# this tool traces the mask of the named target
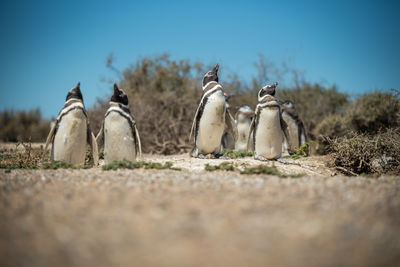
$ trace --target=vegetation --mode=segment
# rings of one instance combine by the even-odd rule
[[[298,178],[304,176],[303,174],[293,174],[295,175],[281,173],[275,166],[270,167],[263,164],[261,164],[254,167],[247,167],[242,171],[239,173],[244,174],[262,174],[273,175],[277,176],[281,178]]]
[[[205,170],[208,171],[214,171],[218,170],[229,171],[235,171],[236,169],[236,168],[233,162],[224,162],[218,165],[213,165],[205,164]]]
[[[116,170],[121,168],[130,169],[144,168],[145,169],[167,169],[179,171],[182,169],[174,167],[172,162],[167,162],[163,164],[159,163],[151,162],[139,161],[135,162],[127,161],[115,161],[111,163],[103,166],[102,169],[105,170]]]
[[[286,156],[284,157],[287,158],[298,159],[304,157],[308,157],[310,154],[310,142],[309,142],[302,145],[298,148],[294,150],[294,154]]]
[[[37,148],[33,148],[31,143],[17,143],[13,149],[2,149],[0,152],[0,169],[38,169],[40,165],[40,161],[42,160],[43,151],[43,147]]]
[[[339,150],[362,137],[365,142],[374,142],[383,136],[386,131],[396,131],[400,126],[400,92],[394,89],[390,92],[384,91],[375,91],[351,98],[348,94],[339,92],[335,86],[324,86],[307,82],[297,70],[291,70],[287,65],[278,66],[273,64],[261,55],[255,64],[256,70],[254,77],[248,82],[235,73],[224,73],[225,68],[221,69],[220,80],[227,94],[233,96],[229,98],[230,110],[233,116],[240,105],[247,104],[254,108],[257,103],[257,92],[266,82],[283,81],[277,89],[277,98],[281,100],[288,99],[294,102],[300,117],[304,123],[310,141],[307,147],[301,147],[291,158],[295,159],[309,155],[310,151],[319,154],[335,153],[345,155]],[[141,135],[143,153],[172,154],[189,152],[193,145],[193,141],[188,139],[192,121],[202,93],[201,84],[202,76],[211,67],[198,62],[192,62],[188,60],[172,60],[167,54],[155,57],[143,57],[126,69],[121,71],[114,67],[114,59],[111,55],[107,60],[107,67],[117,75],[120,86],[128,95],[132,114],[137,122],[137,126]],[[4,111],[0,113],[0,140],[8,142],[28,141],[37,142],[44,141],[49,131],[50,122],[42,119],[40,112],[38,109],[30,111]],[[99,131],[105,112],[108,107],[109,97],[99,100],[88,112],[92,130],[95,134]],[[337,167],[346,168],[354,173],[365,172],[375,172],[373,168],[360,168],[354,168],[339,161]],[[229,151],[222,152],[230,158],[252,157],[252,153]],[[381,157],[389,153],[385,150],[380,150],[372,146],[365,146],[363,149],[373,149],[367,153],[382,153]],[[10,167],[28,167],[36,165],[26,164],[23,158]],[[350,147],[356,149],[361,149],[355,146]],[[90,162],[89,155],[86,161]],[[339,142],[344,142],[340,147]]]
[[[359,174],[371,174],[369,173],[381,174],[385,173],[400,174],[400,128],[393,129],[388,129],[383,132],[379,132],[375,135],[364,133],[358,133],[354,132],[346,136],[339,138],[329,140],[331,152],[334,160],[333,163],[338,169],[346,174],[354,175]]]
[[[29,141],[34,142],[43,142],[47,135],[50,130],[50,122],[42,118],[41,113],[39,109],[27,111],[21,111],[5,110],[0,113],[0,140],[6,142],[25,142]]]
[[[223,151],[222,149],[222,154],[228,157],[233,159],[235,158],[239,158],[250,157],[254,156],[254,152],[240,151],[236,151],[228,149],[224,149]]]
[[[293,174],[295,175],[281,173],[275,166],[270,167],[264,164],[260,164],[255,166],[248,166],[245,164],[240,165],[240,167],[237,163],[231,162],[223,162],[222,164],[216,165],[205,164],[205,170],[208,171],[238,171],[242,174],[264,174],[277,176],[281,178],[296,178],[301,177],[304,175],[302,174]]]

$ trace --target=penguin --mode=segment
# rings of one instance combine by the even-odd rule
[[[293,102],[289,100],[284,100],[281,106],[282,117],[288,126],[288,130],[290,137],[292,146],[291,149],[293,150],[299,147],[307,142],[307,137],[304,125],[298,114]],[[283,146],[287,149],[287,143],[285,139]]]
[[[282,117],[280,109],[280,105],[276,98],[274,97],[276,88],[278,84],[276,81],[273,85],[267,85],[260,89],[258,96],[258,104],[256,107],[255,114],[250,127],[250,133],[249,138],[252,134],[254,142],[254,145],[255,159],[264,161],[269,160],[275,160],[281,158],[283,137],[285,136],[289,146],[291,147],[291,143],[286,124]],[[248,140],[248,147],[250,144],[250,138]],[[291,148],[288,152],[292,154]]]
[[[86,110],[83,101],[82,94],[80,88],[80,83],[68,92],[64,106],[58,115],[56,120],[51,129],[46,141],[45,150],[46,152],[50,143],[52,144],[51,155],[51,160],[56,161],[61,161],[73,164],[83,165],[85,161],[86,151],[86,145],[89,144],[92,150],[93,162],[95,166],[98,164],[98,150],[96,141],[94,135],[91,130]]]
[[[229,124],[234,126],[234,128],[228,126],[228,124],[225,124],[225,128],[221,143],[222,143],[222,148],[224,149],[228,149],[232,150],[235,148],[235,144],[237,136],[237,128],[235,123],[234,123],[234,119],[231,114],[230,109],[229,99],[233,96],[231,95],[226,95],[225,93],[226,109],[226,118],[229,118],[229,121],[233,122],[233,123]]]
[[[109,103],[109,109],[106,111],[102,126],[96,138],[97,141],[100,147],[104,147],[104,163],[108,164],[114,161],[127,160],[132,162],[136,161],[137,155],[141,158],[142,153],[141,148],[141,143],[139,133],[134,119],[130,112],[128,98],[126,94],[123,90],[119,89],[116,83],[114,85],[114,91]]]
[[[254,112],[252,108],[248,105],[243,105],[241,106],[240,106],[236,114],[235,115],[235,120],[238,131],[238,136],[237,140],[235,144],[235,150],[238,151],[246,151],[247,149],[247,142],[249,138],[249,133],[252,120],[254,116]],[[250,135],[250,142],[249,146],[250,150],[253,150],[253,139]]]
[[[218,82],[218,74],[219,66],[217,63],[214,68],[206,73],[203,78],[202,83],[203,94],[200,102],[195,114],[192,125],[190,135],[190,141],[194,135],[194,147],[190,155],[194,157],[204,158],[206,155],[211,154],[218,158],[221,156],[221,141],[225,128],[225,124],[228,124],[228,128],[233,128],[234,130],[233,122],[226,111],[226,100],[222,86]]]

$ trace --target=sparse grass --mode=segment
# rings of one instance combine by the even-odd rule
[[[295,149],[295,153],[291,155],[285,156],[282,158],[290,158],[296,160],[303,157],[308,157],[310,154],[310,145],[311,141],[300,146],[299,148]]]
[[[262,164],[256,165],[258,166],[249,167],[245,164],[240,165],[244,168],[240,168],[237,163],[229,162],[224,162],[218,165],[214,165],[206,164],[205,166],[205,170],[208,171],[219,171],[217,170],[226,171],[239,171],[241,175],[242,174],[262,174],[273,175],[277,176],[281,178],[298,178],[304,176],[304,174],[293,174],[295,175],[282,173],[274,166],[270,167],[266,165]]]
[[[15,149],[2,149],[0,152],[0,169],[36,169],[40,168],[40,163],[43,152],[43,147],[38,148],[34,149],[30,142],[26,143],[20,142],[15,145]],[[24,150],[20,151],[18,148],[22,146]]]
[[[132,162],[124,160],[125,161],[115,161],[102,167],[103,170],[116,170],[121,168],[130,169],[144,168],[145,169],[167,169],[179,171],[182,169],[174,167],[172,162],[167,162],[163,164],[159,163],[142,161]]]
[[[239,173],[244,174],[262,174],[273,175],[277,176],[281,178],[298,178],[304,176],[304,174],[286,174],[282,173],[274,166],[271,167],[261,164],[253,167],[247,167],[242,171]]]
[[[87,169],[92,167],[93,166],[85,165],[74,165],[66,162],[60,161],[54,161],[50,162],[47,162],[42,164],[42,169],[80,169]]]
[[[218,165],[213,165],[205,164],[205,170],[208,171],[224,170],[225,171],[235,171],[236,169],[233,162],[224,162]]]
[[[226,149],[225,148],[222,152],[223,155],[228,156],[228,157],[233,159],[238,158],[250,157],[254,156],[254,152],[241,151],[237,151]]]

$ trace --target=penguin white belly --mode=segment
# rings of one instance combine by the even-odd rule
[[[250,127],[251,122],[249,121],[245,121],[247,122],[239,123],[237,124],[238,134],[238,138],[235,145],[235,150],[240,151],[246,151],[247,149],[247,145]],[[249,143],[251,150],[253,146],[253,139],[251,136],[250,145]]]
[[[75,109],[70,111],[65,115],[62,118],[58,125],[57,131],[54,137],[53,146],[53,160],[67,162],[73,164],[84,164],[86,152],[87,138],[87,119],[82,110],[80,109]]]
[[[280,120],[279,107],[266,107],[261,110],[259,119],[255,134],[255,154],[263,157],[267,159],[276,159],[281,157],[283,136]]]
[[[299,140],[298,135],[299,137],[299,131],[298,126],[295,120],[284,112],[283,111],[282,117],[287,124],[288,126],[288,130],[291,141],[292,149],[300,147],[299,146]]]
[[[136,152],[135,143],[132,130],[130,123],[127,119],[116,112],[112,112],[105,118],[104,125],[104,155],[105,165],[115,161],[127,160],[133,162],[136,160]]]
[[[225,126],[225,98],[222,91],[217,91],[208,97],[208,100],[204,107],[202,115],[200,119],[198,133],[196,141],[196,146],[200,154],[208,154],[212,153],[219,152],[221,146],[221,142],[222,136],[224,132]]]

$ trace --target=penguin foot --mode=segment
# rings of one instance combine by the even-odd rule
[[[211,154],[205,154],[207,155],[201,154],[199,153],[196,157],[200,159],[215,159],[215,155]]]
[[[255,157],[253,157],[257,160],[264,161],[270,161],[268,159],[260,155],[255,155]]]
[[[220,159],[224,159],[228,160],[231,159],[231,158],[223,154],[217,153],[219,154],[215,154],[215,158]]]
[[[296,162],[292,159],[285,159],[279,158],[277,159],[276,160],[276,161],[286,165],[290,165],[289,164],[301,166],[300,164]]]

